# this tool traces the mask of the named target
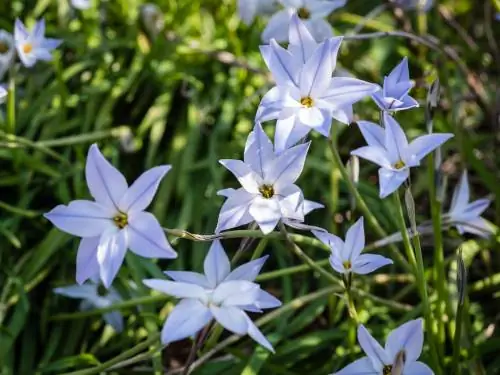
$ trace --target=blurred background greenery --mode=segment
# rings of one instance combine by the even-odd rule
[[[47,23],[47,36],[64,39],[52,63],[38,63],[33,70],[15,65],[16,115],[14,134],[9,129],[5,104],[1,106],[0,160],[0,374],[59,374],[100,364],[133,347],[158,328],[176,301],[166,298],[138,304],[150,291],[139,284],[131,288],[130,280],[161,276],[162,269],[199,269],[210,244],[170,238],[179,256],[178,260],[156,262],[131,256],[114,284],[130,303],[121,309],[126,319],[126,330],[118,335],[102,323],[101,311],[79,314],[78,302],[53,294],[55,287],[74,283],[77,240],[54,228],[40,215],[58,204],[89,196],[83,170],[88,145],[97,141],[105,154],[132,181],[144,170],[160,164],[173,164],[150,209],[165,227],[185,229],[195,233],[213,233],[222,200],[215,192],[224,187],[235,187],[237,183],[216,161],[223,158],[240,159],[260,98],[273,83],[259,54],[260,34],[266,21],[263,17],[249,27],[239,22],[235,0],[156,0],[160,12],[151,24],[141,19],[142,0],[95,0],[92,8],[83,12],[72,8],[67,0],[8,0],[0,3],[0,28],[11,32],[16,16],[29,23],[44,16]],[[409,56],[411,75],[417,83],[412,95],[425,105],[427,86],[439,76],[443,92],[434,120],[434,130],[452,132],[457,136],[444,150],[442,170],[453,186],[464,167],[469,168],[474,198],[489,195],[495,200],[485,216],[500,225],[499,130],[500,21],[495,21],[496,6],[492,0],[441,0],[426,16],[389,8],[367,21],[362,32],[403,30],[416,35],[430,34],[438,47],[433,49],[403,38],[384,37],[344,43],[339,56],[339,68],[362,79],[378,83],[405,56]],[[328,374],[361,355],[342,297],[287,250],[282,242],[265,239],[251,243],[250,248],[260,247],[271,256],[263,270],[262,285],[281,299],[285,306],[266,317],[264,331],[276,348],[274,356],[245,338],[220,349],[196,370],[194,374]],[[456,250],[461,245],[469,275],[469,300],[461,354],[466,374],[500,374],[499,336],[500,256],[498,239],[462,238],[454,231],[445,232],[445,250],[449,288],[455,291]],[[380,297],[381,301],[357,298],[360,317],[382,342],[389,329],[422,314],[413,279],[394,266],[360,281],[357,286]],[[313,142],[304,173],[298,182],[307,198],[325,203],[326,208],[311,214],[309,222],[341,235],[357,212],[350,212],[349,197],[337,169],[333,168],[326,140],[312,134]],[[185,363],[190,347],[188,339],[133,364],[122,363],[112,373],[133,374],[175,371]],[[397,231],[391,206],[378,198],[375,168],[362,162],[359,189],[388,234]],[[380,1],[349,0],[347,6],[329,17],[337,35],[349,34]],[[411,176],[419,223],[430,218],[427,172],[424,167]],[[426,132],[424,105],[397,117],[411,138]],[[351,149],[364,143],[355,126],[339,127],[338,149],[346,162]],[[377,121],[376,106],[368,100],[355,105],[356,118]],[[423,240],[429,279],[434,278],[432,241]],[[313,259],[324,260],[328,254],[320,248],[304,244],[304,249]],[[450,362],[450,339],[442,343],[444,363]],[[233,255],[240,242],[233,240],[223,242],[227,251]],[[369,242],[378,239],[374,233],[366,232]],[[265,129],[272,135],[274,124],[268,123]],[[449,329],[453,331],[452,316],[448,316]],[[387,301],[399,303],[388,307]]]

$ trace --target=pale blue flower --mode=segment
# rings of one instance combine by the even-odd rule
[[[434,4],[434,0],[394,0],[395,4],[406,10],[414,10],[416,9],[421,10],[425,12],[429,11]]]
[[[55,288],[54,291],[57,294],[76,299],[81,299],[80,309],[85,310],[105,308],[122,301],[121,297],[115,289],[111,288],[104,293],[99,290],[98,284],[92,282],[88,282],[82,285],[74,285]],[[112,311],[103,314],[103,317],[106,322],[113,327],[116,332],[121,332],[123,329],[123,315],[118,311]]]
[[[253,131],[248,137],[244,153],[244,161],[236,160],[220,160],[221,164],[234,174],[242,186],[238,190],[230,189],[221,190],[218,194],[227,197],[221,209],[216,230],[217,233],[224,230],[247,224],[254,221],[258,224],[263,233],[267,234],[274,230],[280,219],[291,219],[303,222],[305,213],[303,193],[299,187],[294,184],[302,172],[309,147],[309,143],[296,146],[276,155],[272,144],[259,123],[256,123]]]
[[[87,185],[95,201],[77,200],[70,202],[68,206],[59,205],[44,216],[59,228],[68,233],[82,238],[78,249],[76,279],[79,284],[98,273],[104,285],[109,288],[123,262],[127,248],[138,255],[149,258],[175,258],[177,255],[168,242],[161,226],[152,213],[144,211],[150,204],[162,179],[171,167],[167,165],[155,167],[145,172],[129,187],[124,176],[104,158],[95,144],[89,148],[85,172]]]
[[[374,93],[372,96],[375,102],[382,111],[399,111],[408,109],[418,107],[419,103],[415,99],[408,95],[410,89],[414,86],[414,82],[410,80],[409,76],[408,59],[405,57],[392,71],[389,75],[384,78],[383,90]]]
[[[14,35],[15,44],[19,57],[25,67],[33,67],[38,60],[44,61],[48,61],[52,60],[51,52],[61,44],[63,40],[49,38],[45,38],[45,20],[43,19],[37,21],[32,31],[28,31],[23,23],[17,18],[15,22]]]
[[[433,371],[425,364],[417,360],[421,354],[423,346],[423,319],[416,319],[406,323],[391,332],[388,337],[384,348],[373,338],[363,325],[359,325],[357,335],[359,344],[365,353],[365,357],[359,359],[332,375],[375,375],[390,374],[411,375],[433,375]]]
[[[8,91],[2,86],[0,86],[0,104],[4,103],[8,94]]]
[[[334,270],[342,274],[347,274],[352,273],[365,275],[372,272],[383,266],[394,263],[391,259],[375,254],[360,254],[365,246],[365,237],[363,216],[356,223],[349,228],[346,235],[345,242],[338,237],[325,231],[312,231],[317,238],[331,249],[330,264]]]
[[[357,149],[351,152],[352,154],[371,161],[380,166],[379,173],[380,197],[384,198],[396,191],[403,182],[409,178],[409,168],[419,166],[422,159],[428,154],[440,146],[454,135],[448,133],[436,134],[430,134],[421,136],[409,143],[403,130],[393,117],[384,111],[383,117],[385,129],[379,125],[365,121],[359,121],[358,124],[364,138],[368,145]]]
[[[246,25],[250,25],[253,21],[256,16],[260,14],[268,14],[272,13],[278,9],[279,4],[278,0],[238,0],[238,12],[240,17]]]
[[[85,10],[90,8],[91,6],[91,0],[71,0],[71,5],[75,8],[81,10]]]
[[[354,103],[380,89],[379,86],[358,79],[347,77],[331,77],[335,68],[337,53],[343,38],[330,38],[318,45],[311,54],[311,48],[300,56],[292,45],[291,52],[281,47],[272,39],[270,46],[262,47],[262,54],[276,82],[276,86],[266,93],[259,106],[256,117],[256,121],[265,121],[277,119],[275,138],[275,146],[278,151],[282,151],[295,144],[313,129],[325,136],[329,136],[333,116],[339,117],[338,113],[343,111]],[[312,47],[311,43],[306,45]]]
[[[249,318],[245,311],[254,312],[260,312],[264,309],[279,307],[282,303],[273,296],[261,289],[254,281],[268,256],[243,264],[230,272],[230,262],[219,241],[214,241],[204,261],[204,274],[194,272],[174,271],[164,272],[175,281],[156,279],[143,280],[144,284],[153,289],[181,299],[175,308],[169,314],[161,333],[162,343],[167,344],[194,335],[214,319],[225,328],[239,335],[247,334],[260,344],[269,350],[274,352],[273,347]]]
[[[450,224],[455,225],[460,234],[467,232],[484,237],[488,237],[492,232],[492,230],[485,219],[480,216],[488,207],[491,203],[490,199],[482,198],[469,203],[470,197],[468,179],[466,170],[464,170],[460,180],[454,191],[449,212],[444,216]]]
[[[294,13],[297,13],[299,17],[303,20],[308,29],[317,41],[322,41],[333,36],[332,26],[324,19],[336,9],[343,7],[348,0],[278,0],[284,8],[272,16],[262,34],[262,41],[269,42],[272,38],[282,43],[288,40],[288,31],[291,18]]]

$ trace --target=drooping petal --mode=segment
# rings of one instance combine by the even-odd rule
[[[168,165],[155,167],[143,173],[128,189],[119,202],[118,205],[121,211],[127,213],[132,212],[142,211],[148,207],[152,201],[155,195],[161,181],[166,174],[172,167]]]
[[[76,261],[76,280],[78,284],[83,284],[86,280],[95,276],[99,274],[99,265],[97,259],[97,249],[99,245],[100,237],[96,236],[97,237],[83,238],[81,239],[78,249]]]
[[[467,232],[485,238],[487,238],[495,232],[495,231],[486,220],[478,216],[477,218],[469,220],[465,222],[460,225],[457,225],[457,229],[459,230],[460,234]]]
[[[243,314],[245,315],[247,324],[247,334],[254,340],[262,346],[274,353],[274,349],[270,343],[258,328],[244,312]]]
[[[183,282],[172,281],[159,279],[146,279],[142,282],[150,288],[163,293],[179,298],[190,298],[194,299],[203,300],[206,298],[206,292],[204,288],[199,285]]]
[[[164,273],[175,281],[180,282],[197,285],[203,288],[209,289],[210,285],[205,275],[196,272],[186,271],[165,271]]]
[[[100,241],[97,250],[97,258],[99,265],[100,274],[103,284],[106,288],[110,287],[123,262],[127,248],[126,231],[108,230],[101,235]]]
[[[249,209],[250,214],[258,224],[261,230],[264,234],[268,234],[274,230],[280,219],[282,217],[280,208],[279,203],[277,199],[267,199],[260,196],[256,196],[252,202]]]
[[[297,58],[304,64],[313,53],[316,48],[317,44],[315,40],[309,31],[304,23],[299,18],[295,12],[291,18],[290,22],[289,33],[289,42],[288,49],[292,55]]]
[[[365,140],[369,146],[373,146],[385,149],[385,134],[384,129],[380,126],[374,123],[367,121],[357,121],[357,124]]]
[[[313,98],[320,97],[328,88],[330,84],[332,73],[331,48],[331,44],[330,40],[326,40],[317,47],[311,57],[306,62],[301,70],[299,86],[301,94],[309,96]]]
[[[124,326],[123,317],[119,311],[114,311],[103,314],[103,318],[107,324],[111,325],[115,331],[117,333],[121,333],[123,330]]]
[[[339,254],[343,251],[344,243],[341,238],[338,237],[330,233],[322,231],[315,231],[315,230],[311,232],[323,243],[329,247],[332,251],[333,252]]]
[[[176,258],[177,254],[168,242],[165,233],[160,224],[154,215],[148,212],[137,212],[128,216],[128,224],[125,229],[128,234],[128,245],[131,251],[141,256],[148,258]]]
[[[240,266],[235,269],[226,277],[224,281],[237,280],[244,280],[248,281],[253,282],[260,272],[265,262],[269,256],[265,256],[246,263]]]
[[[308,143],[297,145],[281,153],[270,165],[266,172],[265,178],[266,182],[270,182],[278,191],[282,188],[294,183],[298,178],[303,170],[310,143],[309,141]]]
[[[400,351],[404,350],[405,354],[405,361],[408,363],[416,361],[420,357],[423,346],[423,320],[421,319],[412,320],[404,324],[392,331],[387,338],[386,342],[385,349],[389,358],[395,358]]]
[[[238,160],[224,159],[219,161],[222,165],[230,171],[238,180],[244,189],[248,192],[254,194],[259,194],[259,186],[261,185],[262,181],[261,177],[247,164],[242,161]]]
[[[365,146],[351,151],[351,154],[370,161],[382,167],[386,168],[390,168],[391,165],[386,151],[385,149],[380,147],[374,146]]]
[[[369,357],[364,357],[357,360],[345,367],[339,371],[334,373],[333,375],[380,375],[380,372],[375,370],[373,367]]]
[[[221,325],[228,330],[239,335],[243,335],[247,333],[248,329],[248,325],[245,313],[240,309],[236,307],[230,306],[218,307],[212,304],[209,309],[217,321]]]
[[[419,361],[415,362],[407,363],[404,368],[403,374],[406,375],[434,375],[434,372],[425,364]]]
[[[346,4],[347,0],[321,0],[319,1],[309,1],[308,6],[310,10],[311,14],[311,18],[315,19],[316,18],[324,18],[328,16],[332,12],[336,9],[343,7]]]
[[[276,122],[275,139],[274,137],[275,145],[275,149],[277,153],[280,153],[295,145],[302,139],[311,131],[311,127],[304,125],[299,121],[297,116],[291,116],[284,119],[280,119]]]
[[[453,137],[453,134],[445,133],[440,134],[430,134],[421,136],[412,141],[409,146],[408,150],[409,154],[416,155],[418,160],[421,160],[431,152],[442,145],[446,141]]]
[[[385,112],[384,112],[383,116],[385,129],[385,146],[391,163],[395,163],[400,160],[404,161],[403,158],[408,147],[408,142],[405,133],[401,127],[392,116]]]
[[[369,358],[372,364],[373,370],[381,371],[384,365],[392,362],[388,357],[384,350],[381,346],[371,335],[361,323],[358,328],[357,335],[359,344],[363,350]]]
[[[215,304],[227,306],[237,306],[252,305],[258,298],[260,289],[259,285],[249,281],[243,280],[232,280],[223,282],[213,291],[212,299]]]
[[[372,254],[360,254],[354,261],[352,265],[352,272],[363,275],[371,273],[379,268],[394,262],[390,259],[380,255]]]
[[[229,275],[230,271],[230,262],[228,257],[221,244],[219,240],[215,240],[212,244],[208,253],[205,258],[204,263],[204,272],[207,280],[213,289],[220,283]]]
[[[272,39],[275,39],[280,42],[287,41],[288,35],[288,27],[293,10],[289,9],[284,9],[274,14],[269,20],[262,34],[262,39],[264,42],[268,42]]]
[[[119,209],[118,204],[120,200],[126,192],[128,188],[128,186],[124,176],[104,158],[96,144],[94,144],[89,148],[85,171],[87,184],[91,194],[97,202],[108,207],[113,207]]]
[[[342,108],[355,103],[367,96],[379,90],[380,86],[354,78],[348,77],[333,77],[327,91],[323,94],[321,98],[329,102],[337,108]]]
[[[244,162],[252,167],[253,170],[259,172],[263,177],[264,173],[264,165],[272,161],[275,157],[273,144],[264,131],[260,123],[256,121],[253,131],[248,135],[244,153]]]
[[[305,216],[314,210],[324,208],[324,205],[320,203],[308,200],[304,200],[303,203],[303,210]]]
[[[262,50],[262,55],[275,81],[278,86],[291,86],[289,85],[297,86],[299,74],[301,69],[301,65],[297,59],[294,59],[290,52],[285,49],[278,44],[275,39],[271,39],[269,48]]]
[[[461,212],[465,208],[468,203],[470,198],[467,170],[464,170],[461,177],[459,182],[455,189],[453,194],[451,203],[450,212]]]
[[[112,215],[108,209],[97,203],[91,201],[81,200],[76,200],[69,203],[68,206],[63,205],[59,205],[44,215],[53,224],[61,230],[70,234],[81,237],[94,237],[99,236],[105,231],[114,227],[112,219]]]
[[[253,221],[253,217],[249,213],[249,209],[251,202],[255,196],[247,192],[243,187],[232,192],[224,203],[219,214],[218,221],[215,233],[219,233],[222,231],[247,224]]]
[[[303,206],[304,199],[302,190],[296,185],[292,184],[284,187],[280,187],[280,189],[276,189],[275,193],[280,196],[278,200],[283,219],[284,218],[297,220],[301,222],[304,221],[304,217]]]
[[[390,170],[384,168],[380,168],[379,171],[380,198],[384,198],[388,196],[397,190],[409,176],[409,169],[405,169],[400,171],[396,171]]]
[[[79,299],[83,299],[92,300],[97,294],[97,285],[88,283],[83,285],[74,285],[63,287],[59,287],[54,289],[54,293],[67,297]]]
[[[178,303],[168,316],[161,333],[161,340],[164,345],[192,336],[202,329],[213,318],[212,314],[208,308],[198,300],[190,299],[184,299]]]
[[[345,243],[343,253],[343,257],[354,261],[359,255],[364,248],[365,244],[364,221],[363,217],[360,217],[355,224],[350,227],[346,234]]]

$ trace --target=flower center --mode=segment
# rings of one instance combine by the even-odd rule
[[[314,103],[313,99],[309,96],[301,98],[300,102],[304,107],[311,108],[314,104]]]
[[[395,163],[394,163],[393,167],[397,169],[401,169],[407,165],[400,159],[401,160],[399,160]]]
[[[273,197],[274,195],[274,189],[272,185],[263,185],[259,187],[259,191],[264,198],[269,199]]]
[[[113,220],[116,226],[120,229],[122,229],[128,225],[128,217],[126,214],[119,212],[113,219]]]
[[[0,41],[0,54],[4,54],[8,52],[10,48],[9,49],[9,45],[6,42],[2,41]]]
[[[300,7],[297,13],[299,18],[302,19],[309,19],[311,15],[309,10],[304,7]]]
[[[383,368],[383,370],[382,375],[391,375],[392,373],[392,365],[385,365]]]
[[[347,260],[348,261],[344,261],[343,264],[344,268],[346,269],[350,269],[352,268],[352,264],[351,261]]]
[[[26,54],[28,54],[32,52],[33,48],[32,44],[30,43],[25,43],[22,48],[23,52]]]

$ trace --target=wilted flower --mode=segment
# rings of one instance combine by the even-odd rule
[[[53,60],[52,59],[51,51],[59,46],[62,42],[62,40],[49,38],[45,38],[45,21],[44,19],[37,21],[32,31],[28,32],[23,23],[17,18],[15,22],[14,38],[17,51],[22,63],[27,67],[33,67],[38,60],[47,61]]]
[[[310,32],[318,42],[333,36],[333,32],[331,26],[325,19],[328,15],[336,9],[344,6],[347,0],[279,0],[284,8],[272,16],[262,34],[262,41],[268,42],[272,39],[282,42],[287,41],[288,35],[288,30],[291,17],[295,12],[303,20]]]
[[[216,232],[247,224],[256,221],[263,233],[267,234],[274,230],[280,219],[288,218],[303,221],[304,213],[302,206],[304,202],[302,190],[294,183],[301,174],[309,147],[309,143],[293,147],[276,156],[271,142],[261,127],[260,123],[256,123],[253,132],[248,136],[244,154],[244,161],[236,160],[220,160],[220,163],[235,175],[242,187],[236,190],[222,190],[219,194],[227,197],[219,215]]]
[[[0,79],[2,78],[13,62],[15,53],[14,43],[14,39],[12,35],[8,32],[4,30],[0,30]]]
[[[238,12],[241,18],[245,24],[250,25],[253,21],[256,16],[260,14],[268,14],[272,13],[277,9],[279,4],[278,0],[238,0]]]
[[[421,354],[423,346],[423,323],[422,319],[416,319],[406,323],[391,332],[388,337],[384,348],[373,338],[363,325],[359,326],[357,335],[359,344],[367,356],[359,359],[332,375],[387,375],[391,374],[410,375],[433,375],[433,371],[424,363],[417,361]]]
[[[375,254],[360,254],[365,246],[365,237],[363,216],[356,223],[349,228],[346,235],[345,242],[338,237],[327,232],[312,230],[313,234],[322,242],[330,248],[332,252],[329,260],[331,265],[334,270],[340,273],[345,274],[353,273],[358,274],[368,274],[383,266],[393,263],[391,259]]]
[[[85,10],[90,8],[91,6],[91,0],[71,0],[71,5],[75,8],[81,10]]]
[[[419,106],[419,103],[415,99],[408,95],[409,91],[414,85],[409,76],[408,59],[405,57],[392,71],[389,75],[384,78],[383,90],[375,92],[372,97],[380,109],[384,111],[400,111]]]
[[[460,234],[462,234],[466,232],[478,235],[483,237],[487,237],[493,232],[485,220],[480,215],[487,209],[491,202],[490,200],[485,198],[476,200],[469,203],[470,197],[469,186],[468,182],[467,171],[465,170],[462,175],[460,181],[456,187],[453,195],[450,210],[445,216],[452,225],[455,225]]]
[[[122,298],[114,288],[110,288],[109,290],[102,290],[97,283],[89,282],[82,285],[74,285],[55,288],[54,291],[57,294],[76,299],[82,299],[80,306],[80,310],[89,310],[94,308],[98,309],[108,307],[118,302],[122,302]],[[106,322],[113,327],[116,332],[121,332],[123,329],[123,317],[119,311],[112,311],[103,314],[103,317]]]
[[[412,10],[416,9],[425,11],[426,13],[433,6],[434,2],[434,0],[394,0],[394,3],[404,9],[408,10]]]
[[[168,242],[160,224],[152,214],[144,211],[151,202],[161,181],[171,167],[166,165],[153,168],[145,172],[129,187],[123,175],[106,160],[94,143],[89,149],[85,171],[87,184],[95,201],[79,200],[70,202],[68,206],[59,205],[44,216],[59,228],[68,233],[82,238],[78,250],[76,279],[79,284],[99,273],[104,286],[109,287],[116,275],[124,259],[127,248],[139,255],[150,258],[175,258],[177,255]]]
[[[373,123],[365,121],[359,121],[358,124],[364,138],[368,145],[357,149],[351,152],[352,154],[371,161],[380,166],[379,173],[380,197],[384,198],[393,193],[409,176],[409,169],[420,165],[420,161],[428,154],[454,136],[448,133],[423,135],[408,143],[406,136],[401,127],[392,116],[384,112],[383,116],[385,128]]]
[[[262,99],[257,111],[256,120],[261,121],[277,119],[275,138],[276,150],[281,151],[296,143],[313,129],[325,136],[329,136],[331,124],[333,116],[345,110],[347,107],[378,90],[379,86],[358,79],[347,77],[332,77],[338,50],[343,38],[332,38],[325,41],[317,46],[305,63],[290,52],[284,49],[273,40],[270,46],[262,49],[264,58],[273,75],[277,85],[267,92]]]
[[[277,307],[281,305],[280,301],[270,294],[262,290],[259,285],[253,282],[259,273],[267,257],[260,258],[242,265],[231,272],[229,260],[219,241],[214,241],[204,261],[204,275],[195,272],[173,271],[164,272],[175,281],[155,279],[143,280],[144,284],[153,289],[182,299],[170,313],[163,328],[161,336],[163,345],[194,335],[213,319],[230,331],[240,335],[247,334],[260,344],[269,350],[274,351],[271,345],[247,315],[245,311],[260,312],[264,309]]]

